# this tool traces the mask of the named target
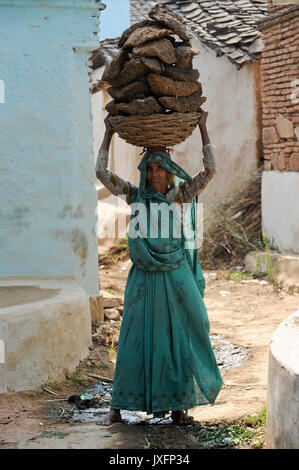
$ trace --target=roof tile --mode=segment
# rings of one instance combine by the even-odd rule
[[[199,9],[197,7],[196,10],[194,10],[185,14],[184,16],[190,20],[194,18],[195,20],[195,17],[199,16],[200,12],[201,13]]]
[[[242,37],[240,36],[234,36],[236,37],[226,40],[226,44],[230,44],[229,45],[233,44],[237,44],[241,42],[242,41]]]
[[[234,33],[222,34],[224,35],[218,34],[217,33],[217,38],[226,42],[227,43],[228,43],[227,41],[232,38],[236,36],[236,33],[232,32]]]
[[[190,12],[196,9],[198,9],[198,4],[194,2],[190,3],[192,4],[188,4],[185,6],[181,7],[182,14],[183,13],[185,13]]]
[[[201,7],[206,8],[212,7],[214,3],[213,1],[201,1],[201,0],[197,3],[199,3]]]

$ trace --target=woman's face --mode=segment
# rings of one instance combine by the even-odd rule
[[[168,176],[168,172],[160,163],[156,162],[151,162],[147,165],[146,174],[146,181],[149,186],[165,195],[166,192]]]

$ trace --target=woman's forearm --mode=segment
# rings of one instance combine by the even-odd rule
[[[101,150],[107,151],[109,152],[110,145],[113,134],[110,132],[106,130],[104,136],[100,149]]]
[[[203,125],[199,125],[200,132],[201,134],[202,142],[203,146],[206,145],[210,144],[210,141],[207,129],[205,124]]]
[[[174,201],[182,203],[188,203],[192,201],[195,197],[201,193],[216,173],[216,162],[215,158],[212,144],[205,139],[203,142],[203,158],[204,170],[199,171],[199,173],[192,178],[181,185],[180,188],[175,187],[173,195],[170,196],[174,198]]]
[[[131,202],[132,192],[134,186],[129,182],[124,180],[114,173],[108,170],[108,161],[109,151],[111,140],[113,133],[109,132],[109,130],[106,130],[101,146],[98,152],[97,160],[95,168],[95,172],[97,177],[101,182],[113,195],[123,197],[129,205]]]
[[[107,158],[106,165],[108,162],[108,157],[110,145],[112,137],[112,134],[108,131],[106,130],[101,146],[98,153],[95,169],[96,174],[101,173],[103,170],[103,154],[107,154]]]

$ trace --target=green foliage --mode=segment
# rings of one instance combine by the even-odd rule
[[[222,422],[218,425],[209,425],[201,427],[193,434],[195,439],[205,448],[221,448],[242,447],[261,448],[264,444],[264,440],[266,421],[266,409],[264,406],[259,413],[246,417],[235,424],[229,424]]]
[[[255,271],[253,272],[252,273],[253,278],[259,278],[263,277],[267,275],[267,272],[263,271],[262,272],[261,266],[260,253],[257,253],[255,256],[255,261],[254,263]]]
[[[261,266],[261,253],[257,253],[255,256],[255,260],[254,264],[255,270],[252,274],[254,278],[265,277],[263,276],[268,276],[270,280],[276,288],[277,286],[277,280],[273,273],[273,269],[271,253],[269,245],[268,239],[265,233],[262,233],[263,243],[265,258],[267,265],[267,271],[262,271]]]
[[[54,432],[43,431],[43,432],[31,438],[27,439],[27,441],[36,441],[37,439],[50,438],[60,439],[64,439],[69,433],[59,432]]]
[[[118,294],[112,289],[107,289],[107,291],[113,295],[114,295]]]
[[[128,234],[127,232],[126,237],[122,238],[119,239],[119,244],[120,248],[127,248],[128,246]]]
[[[227,280],[230,280],[238,282],[242,280],[249,280],[253,278],[252,274],[250,273],[246,273],[242,271],[236,271],[238,272],[233,272],[225,274],[224,274],[223,278]]]
[[[255,432],[251,429],[236,425],[225,425],[221,426],[201,429],[198,433],[197,436],[201,444],[205,447],[211,448],[228,447],[234,447],[239,444],[247,442],[255,437]]]
[[[272,259],[270,253],[270,249],[267,237],[265,233],[262,234],[262,235],[265,248],[265,258],[267,262],[267,272],[270,277],[272,277]]]
[[[73,380],[73,382],[77,383],[77,382],[81,383],[84,379],[82,377],[78,376],[79,377],[74,377]]]
[[[128,236],[129,236],[128,232],[127,232],[125,237],[119,239],[121,244],[125,245],[123,246],[128,246]]]
[[[244,421],[244,423],[253,427],[261,426],[265,426],[266,424],[266,407],[263,407],[260,411],[259,413],[246,417]]]

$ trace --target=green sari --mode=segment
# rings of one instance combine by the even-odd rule
[[[210,324],[203,299],[204,295],[205,283],[196,246],[196,207],[197,197],[188,205],[183,224],[175,211],[169,213],[169,219],[160,215],[159,204],[164,203],[168,206],[172,203],[161,193],[146,185],[146,166],[150,161],[160,162],[162,166],[175,175],[174,185],[192,178],[163,151],[146,152],[138,168],[140,172],[140,185],[134,192],[129,231],[129,248],[132,265],[128,275],[125,293],[123,316],[119,339],[118,350],[114,379],[111,408],[117,409],[145,411],[156,416],[162,416],[170,411],[187,409],[200,405],[213,404],[222,386],[222,379],[216,361],[209,337]],[[138,218],[134,212],[134,202],[139,209]],[[164,227],[169,228],[169,233],[164,237]]]

